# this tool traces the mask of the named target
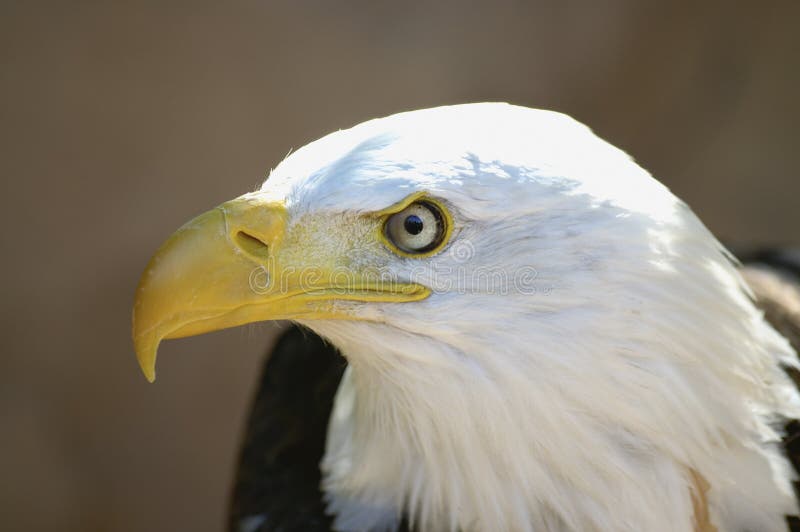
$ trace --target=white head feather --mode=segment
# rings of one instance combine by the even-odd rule
[[[405,511],[424,530],[499,531],[685,531],[693,528],[692,471],[707,480],[710,517],[717,530],[784,530],[784,514],[796,512],[788,465],[776,446],[776,422],[800,415],[800,400],[779,365],[796,365],[793,350],[762,318],[722,246],[682,202],[624,154],[566,115],[501,104],[473,104],[403,113],[331,134],[295,152],[274,170],[261,191],[285,201],[296,227],[383,209],[420,190],[443,201],[453,213],[455,230],[447,249],[428,259],[405,258],[363,244],[363,236],[346,236],[350,226],[330,227],[329,244],[353,248],[361,261],[388,267],[399,280],[413,279],[434,289],[432,296],[416,303],[341,303],[366,321],[310,321],[306,324],[341,348],[350,365],[337,396],[323,465],[325,490],[339,530],[391,530]]]

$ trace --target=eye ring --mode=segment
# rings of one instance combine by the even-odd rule
[[[416,258],[432,255],[440,249],[448,236],[450,231],[449,217],[444,209],[437,203],[424,198],[411,203],[401,210],[388,216],[383,224],[383,235],[396,253],[401,255]]]

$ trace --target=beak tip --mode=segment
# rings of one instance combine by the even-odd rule
[[[142,371],[147,381],[152,384],[155,381],[156,377],[154,368],[150,369],[143,367],[142,366]]]
[[[142,372],[144,376],[149,383],[153,383],[156,378],[155,363],[155,359],[147,360],[140,356],[139,361],[139,365]]]
[[[156,376],[156,358],[158,343],[146,345],[141,345],[141,343],[134,340],[137,359],[142,372],[149,383],[154,383]]]

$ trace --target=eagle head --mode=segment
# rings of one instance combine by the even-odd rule
[[[404,512],[423,530],[637,530],[693,530],[698,498],[707,501],[711,521],[718,530],[780,530],[784,514],[796,511],[785,460],[776,449],[775,420],[798,415],[798,398],[779,365],[796,365],[790,346],[757,313],[730,257],[689,208],[627,156],[566,115],[502,104],[469,104],[403,113],[330,134],[292,153],[272,171],[262,187],[192,219],[164,243],[145,270],[136,295],[132,332],[141,368],[152,381],[159,341],[264,320],[294,320],[312,329],[338,347],[349,363],[335,400],[322,467],[324,491],[338,530],[392,530]]]

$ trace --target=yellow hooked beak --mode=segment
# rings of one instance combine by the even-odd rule
[[[429,295],[429,289],[413,283],[378,283],[367,281],[357,272],[343,276],[341,269],[333,269],[331,257],[305,256],[302,249],[282,249],[287,229],[288,214],[282,203],[265,201],[256,193],[241,196],[195,218],[179,229],[160,247],[145,269],[137,289],[133,313],[133,341],[140,366],[148,381],[154,381],[157,350],[162,339],[180,338],[263,320],[302,319],[357,319],[344,308],[334,304],[339,300],[404,302],[423,299]]]

